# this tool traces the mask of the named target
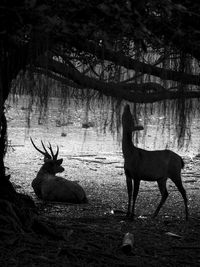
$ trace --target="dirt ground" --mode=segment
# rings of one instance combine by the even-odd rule
[[[160,199],[160,195],[156,183],[142,182],[136,205],[136,219],[132,222],[126,220],[125,213],[127,206],[127,196],[121,149],[119,145],[113,142],[112,137],[101,135],[96,136],[92,127],[85,130],[82,126],[81,116],[78,124],[72,122],[70,127],[59,124],[56,115],[52,115],[49,123],[38,125],[32,116],[32,126],[30,130],[25,129],[25,109],[21,107],[17,110],[11,107],[7,115],[9,122],[9,148],[6,160],[7,167],[17,191],[30,195],[36,203],[42,217],[57,223],[58,227],[67,234],[65,240],[58,240],[44,236],[37,236],[32,234],[13,237],[2,252],[5,260],[2,266],[140,266],[200,266],[200,175],[200,157],[184,157],[185,167],[182,173],[183,183],[188,195],[190,217],[188,222],[185,221],[183,200],[172,182],[168,181],[169,197],[157,218],[153,219],[151,217]],[[44,203],[36,198],[30,183],[42,165],[42,158],[30,143],[29,135],[33,138],[39,147],[41,138],[45,142],[50,141],[53,146],[58,144],[60,148],[60,156],[64,159],[63,166],[65,170],[62,176],[68,179],[78,181],[86,191],[89,203],[82,205],[75,205]],[[133,250],[127,254],[123,252],[121,247],[123,238],[128,231],[134,235]]]

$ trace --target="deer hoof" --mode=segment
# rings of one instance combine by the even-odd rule
[[[130,221],[133,221],[135,217],[135,216],[132,212],[130,216]]]
[[[126,217],[130,217],[131,214],[129,210],[126,214]]]
[[[153,219],[157,217],[158,213],[156,212],[151,216]]]
[[[133,221],[135,216],[134,215],[133,213],[127,212],[126,217],[128,220]]]

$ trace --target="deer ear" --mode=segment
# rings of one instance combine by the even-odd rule
[[[61,165],[63,161],[63,159],[59,159],[56,161],[58,165]]]

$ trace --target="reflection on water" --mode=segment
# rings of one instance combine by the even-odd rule
[[[67,147],[67,154],[86,153],[108,153],[110,154],[121,153],[121,127],[118,132],[112,130],[118,127],[120,122],[108,107],[97,106],[89,109],[72,104],[63,111],[59,106],[59,101],[55,99],[50,103],[48,112],[42,117],[35,106],[29,114],[27,110],[28,102],[20,100],[17,104],[9,103],[9,107],[7,113],[9,139],[13,145],[21,145],[29,141],[29,135],[37,141],[42,138],[45,142],[49,141],[53,143],[58,143],[60,147]],[[177,123],[171,118],[159,111],[155,109],[143,114],[140,109],[138,123],[144,126],[144,130],[137,133],[134,138],[135,142],[139,147],[150,150],[167,148],[184,155],[194,156],[199,153],[199,136],[200,122],[198,116],[195,116],[191,122],[191,127],[190,131],[186,127],[185,145],[178,150],[176,132]],[[26,126],[28,113],[30,121],[30,130]],[[15,144],[16,140],[20,144]],[[148,120],[146,115],[148,113]],[[189,144],[187,141],[190,139]]]

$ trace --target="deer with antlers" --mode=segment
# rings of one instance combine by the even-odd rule
[[[168,192],[166,186],[167,179],[170,178],[174,183],[178,189],[182,196],[184,201],[185,209],[186,221],[188,218],[188,214],[187,199],[186,192],[182,184],[181,175],[181,170],[184,166],[183,159],[177,154],[170,150],[165,150],[149,151],[138,148],[134,146],[132,139],[132,132],[138,129],[134,125],[132,114],[131,114],[129,105],[125,105],[122,117],[123,136],[122,139],[122,148],[124,159],[124,167],[126,178],[127,187],[128,195],[128,207],[127,216],[134,217],[135,204],[138,193],[141,180],[148,181],[157,181],[160,192],[162,197],[160,202],[154,214],[154,217],[157,216],[161,208],[165,202],[168,196]],[[131,208],[131,200],[132,202],[132,211]]]
[[[73,181],[70,181],[62,177],[56,176],[56,173],[60,173],[64,171],[64,169],[61,165],[64,159],[58,159],[59,148],[57,145],[57,152],[54,154],[52,147],[50,143],[48,148],[50,152],[46,149],[43,142],[41,141],[44,151],[41,150],[36,146],[31,137],[31,141],[35,149],[41,153],[44,157],[44,163],[40,169],[36,177],[32,182],[32,186],[37,197],[43,200],[48,201],[56,202],[81,203],[88,203],[87,198],[85,193],[82,187],[77,183]]]

